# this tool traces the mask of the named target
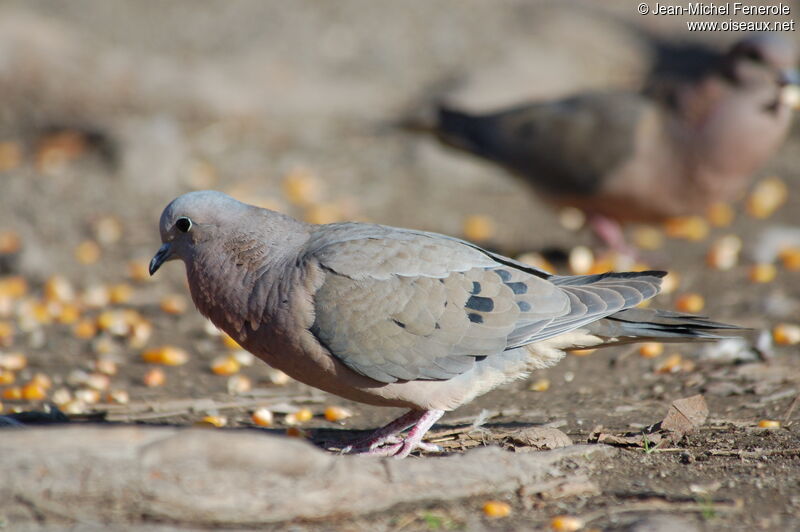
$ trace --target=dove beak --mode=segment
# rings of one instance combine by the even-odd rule
[[[150,262],[149,267],[149,272],[151,276],[159,269],[162,264],[170,258],[171,247],[171,243],[164,243],[159,249]]]

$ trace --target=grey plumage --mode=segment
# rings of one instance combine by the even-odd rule
[[[164,261],[177,258],[184,261],[193,300],[200,311],[254,354],[300,381],[347,398],[378,405],[405,406],[422,411],[440,412],[456,407],[497,386],[559,361],[565,349],[648,339],[714,339],[713,330],[729,327],[682,314],[640,310],[633,308],[657,293],[663,272],[613,273],[581,277],[555,276],[453,238],[431,233],[360,223],[310,225],[265,209],[248,206],[220,193],[208,191],[185,194],[172,202],[161,216],[162,247],[150,265],[154,273]]]

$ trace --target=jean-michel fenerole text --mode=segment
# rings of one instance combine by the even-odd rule
[[[651,14],[656,15],[698,15],[702,16],[715,15],[729,15],[771,16],[788,15],[792,12],[789,5],[783,3],[767,5],[765,4],[751,4],[740,2],[710,3],[698,2],[690,2],[683,5],[675,5],[656,3],[651,10]]]

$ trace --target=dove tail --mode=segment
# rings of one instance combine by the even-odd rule
[[[737,326],[709,320],[704,317],[658,309],[654,310],[637,308],[631,308],[616,313],[594,323],[590,324],[591,333],[600,337],[608,339],[608,344],[618,344],[651,340],[663,342],[710,341],[727,338],[719,331],[730,331],[736,333],[740,333],[748,329]]]

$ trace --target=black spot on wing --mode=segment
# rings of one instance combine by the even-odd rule
[[[395,319],[392,319],[393,322],[400,327],[404,329],[406,328],[406,324]]]
[[[518,301],[517,304],[521,312],[526,312],[530,311],[531,307],[529,303],[524,301]]]
[[[479,294],[481,291],[481,285],[478,281],[473,281],[473,285],[470,294],[475,295]]]
[[[476,362],[479,362],[484,360],[488,357],[486,355],[482,355],[480,356],[473,357]]]
[[[521,295],[526,293],[528,289],[527,285],[523,282],[513,282],[509,283],[504,283],[517,295]]]
[[[501,269],[497,269],[493,271],[505,282],[509,281],[511,278],[511,273],[505,270]]]
[[[468,315],[469,321],[473,323],[477,323],[479,324],[484,322],[483,317],[478,314],[474,313],[469,313]]]
[[[494,303],[492,299],[487,297],[477,296],[471,296],[467,301],[465,306],[467,308],[481,312],[491,312],[494,308]]]

